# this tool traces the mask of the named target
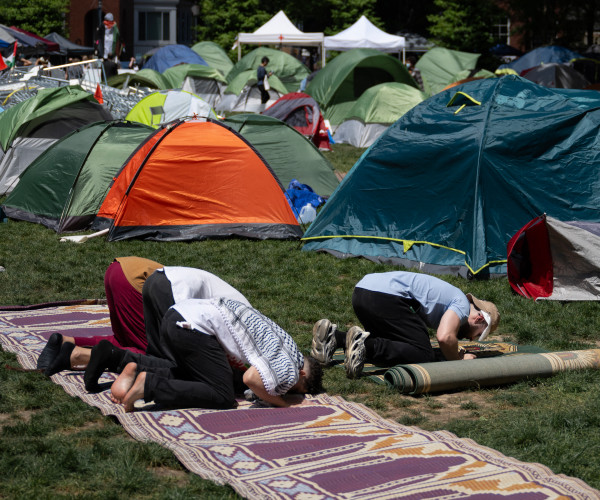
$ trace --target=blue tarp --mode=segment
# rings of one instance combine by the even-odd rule
[[[208,65],[204,59],[190,48],[184,45],[168,45],[157,50],[152,56],[144,65],[144,69],[152,69],[161,73],[173,66],[184,63],[189,64],[198,64],[208,66]]]
[[[305,205],[310,204],[316,208],[323,204],[326,200],[322,197],[316,194],[310,186],[301,183],[296,179],[292,179],[289,184],[286,194],[287,199],[295,214],[299,214],[301,210]]]

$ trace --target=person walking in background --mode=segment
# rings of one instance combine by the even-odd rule
[[[261,60],[261,64],[257,67],[257,85],[261,95],[261,102],[263,105],[267,103],[270,97],[268,91],[270,87],[268,83],[268,77],[272,75],[272,72],[267,72],[266,67],[270,61],[268,57],[264,56]]]
[[[107,80],[114,76],[118,75],[119,64],[115,61],[115,57],[113,53],[110,53],[107,58],[103,59],[103,65],[105,76]]]

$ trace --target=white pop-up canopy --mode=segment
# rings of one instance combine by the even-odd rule
[[[238,33],[238,36],[232,48],[238,47],[238,60],[241,59],[241,44],[268,45],[309,46],[317,46],[321,48],[323,66],[325,62],[324,37],[324,33],[305,33],[298,29],[289,19],[283,11],[279,11],[275,16],[262,26],[252,33]]]
[[[335,35],[325,37],[324,45],[327,50],[345,51],[357,48],[370,48],[389,53],[403,53],[405,46],[405,38],[401,36],[391,35],[374,26],[363,14],[358,21],[348,28]]]

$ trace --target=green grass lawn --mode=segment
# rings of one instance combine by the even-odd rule
[[[292,335],[305,353],[310,349],[312,323],[323,317],[346,326],[356,323],[350,300],[354,284],[366,273],[387,271],[395,268],[361,259],[339,260],[325,254],[303,252],[299,242],[229,240],[181,243],[129,241],[111,243],[96,238],[83,244],[61,243],[56,233],[34,224],[10,221],[0,224],[0,263],[6,270],[0,273],[0,304],[28,304],[58,300],[104,297],[103,274],[115,256],[138,255],[169,265],[199,267],[215,273],[242,291],[255,306],[276,321]],[[39,374],[8,370],[4,365],[17,366],[14,355],[0,351],[0,498],[190,498],[223,498],[236,496],[232,489],[215,485],[185,471],[171,453],[159,446],[133,441],[115,421],[71,396]],[[521,460],[542,463],[558,473],[577,477],[600,489],[600,371],[561,374],[549,379],[532,380],[509,386],[418,397],[405,396],[365,380],[347,380],[342,369],[327,368],[324,381],[328,392],[369,406],[387,418],[431,430],[445,429]],[[497,337],[554,350],[580,349],[600,346],[600,314],[598,303],[535,303],[513,294],[506,279],[472,282],[446,276],[447,280],[466,291],[497,303],[502,318]],[[337,144],[327,156],[341,172],[347,172],[363,151]]]

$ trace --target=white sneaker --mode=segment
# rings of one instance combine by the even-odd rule
[[[324,365],[327,365],[331,363],[337,345],[336,343],[335,332],[337,328],[337,324],[333,324],[327,319],[321,319],[314,324],[313,331],[313,336],[311,352],[311,356]]]
[[[349,330],[346,336],[346,345],[345,364],[346,376],[351,379],[360,377],[364,366],[366,355],[366,349],[364,343],[365,339],[371,334],[363,330],[357,326],[352,326]]]

